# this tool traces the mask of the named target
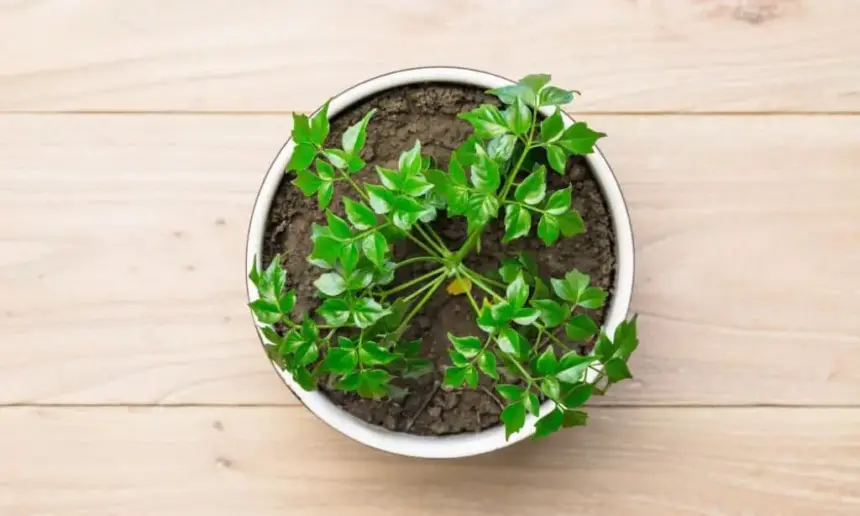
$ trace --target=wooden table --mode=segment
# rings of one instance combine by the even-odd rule
[[[860,515],[860,4],[857,0],[600,0],[386,2],[179,0],[0,1],[0,474],[0,512],[3,516],[68,515],[523,515]],[[642,346],[632,365],[637,378],[593,407],[591,426],[480,458],[440,463],[388,456],[349,441],[309,415],[284,388],[260,352],[243,299],[243,241],[254,195],[269,163],[290,131],[290,112],[312,110],[328,95],[380,72],[428,63],[472,66],[515,77],[531,72],[551,72],[559,83],[584,91],[573,112],[611,135],[602,145],[624,188],[634,221],[638,259],[635,310],[641,313]]]

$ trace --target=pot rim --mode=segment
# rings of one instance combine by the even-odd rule
[[[305,407],[331,427],[358,442],[389,453],[420,458],[457,458],[482,454],[506,447],[530,437],[534,433],[536,420],[553,409],[550,401],[541,405],[540,416],[528,415],[524,427],[506,440],[503,424],[475,433],[465,433],[441,436],[419,436],[390,430],[364,422],[336,405],[318,390],[306,392],[295,382],[290,374],[281,370],[272,362],[273,367],[287,386]],[[584,156],[600,187],[611,214],[616,243],[616,272],[613,291],[604,324],[610,332],[626,318],[630,305],[634,280],[634,248],[632,228],[625,200],[612,170],[600,150],[595,146],[594,153]],[[475,69],[447,66],[430,66],[397,70],[365,80],[332,97],[329,105],[328,118],[333,118],[356,103],[389,89],[411,84],[435,82],[461,84],[489,89],[515,83],[507,78]],[[271,206],[295,144],[289,136],[269,167],[256,197],[247,235],[245,272],[246,290],[249,303],[257,298],[256,289],[247,277],[256,260],[258,268],[266,224]],[[261,343],[264,347],[268,344],[251,313]],[[562,110],[565,128],[575,122]],[[552,115],[552,107],[539,109],[546,116]]]

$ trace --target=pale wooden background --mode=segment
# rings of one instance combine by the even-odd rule
[[[462,1],[0,0],[0,515],[63,515],[523,515],[860,515],[860,3],[856,0],[622,0]],[[243,253],[246,224],[259,182],[290,129],[290,112],[312,110],[327,96],[377,73],[428,63],[473,66],[513,77],[532,72],[551,72],[559,83],[585,92],[573,112],[611,135],[602,146],[624,188],[634,221],[638,258],[635,310],[641,313],[642,345],[632,367],[637,377],[595,407],[591,426],[475,459],[444,463],[402,459],[370,450],[337,434],[299,407],[263,358],[243,302]]]

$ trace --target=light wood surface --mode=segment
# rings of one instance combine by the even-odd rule
[[[729,111],[860,112],[860,4],[855,0],[566,0],[504,1],[500,7],[498,0],[388,1],[319,0],[303,2],[255,1],[237,6],[235,0],[122,0],[32,2],[0,2],[0,36],[6,44],[0,88],[0,109],[32,111],[270,111],[309,110],[321,105],[322,95],[333,94],[366,78],[400,68],[435,64],[477,67],[515,78],[541,69],[553,73],[559,82],[586,93],[576,109],[596,111]]]
[[[495,515],[499,514],[594,515],[796,515],[819,514],[855,516],[860,508],[859,411],[843,409],[596,409],[588,427],[535,443],[524,443],[491,455],[446,463],[402,458],[367,449],[332,430],[299,407],[193,408],[100,408],[65,410],[50,408],[0,409],[0,444],[4,451],[3,483],[15,489],[0,489],[0,514],[36,516],[63,514],[95,516],[122,514],[207,516],[245,514],[259,516],[343,514],[403,515]]]
[[[444,515],[497,514],[746,516],[860,514],[860,55],[860,4],[854,0],[545,0],[533,2],[340,2],[79,0],[31,2],[0,0],[0,360],[0,516],[289,514]],[[631,366],[636,378],[599,401],[589,427],[487,456],[449,463],[408,460],[374,452],[335,433],[297,404],[264,359],[242,300],[244,239],[252,203],[263,174],[290,131],[290,111],[307,111],[354,82],[392,69],[427,64],[472,66],[510,76],[542,70],[585,94],[571,112],[611,135],[601,146],[624,189],[634,223],[637,255],[634,309],[641,314],[642,345]]]

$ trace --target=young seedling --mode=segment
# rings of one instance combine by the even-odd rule
[[[542,279],[534,262],[526,255],[504,258],[495,279],[466,266],[463,259],[478,250],[483,230],[503,212],[506,243],[535,233],[548,247],[585,230],[583,220],[571,204],[571,187],[551,192],[547,188],[547,173],[564,173],[570,155],[592,153],[595,142],[604,135],[579,122],[565,128],[559,106],[570,103],[577,93],[552,86],[548,75],[528,75],[516,84],[488,91],[502,100],[504,110],[488,103],[459,116],[474,127],[473,135],[451,154],[447,172],[436,168],[432,160],[422,155],[420,141],[401,154],[396,170],[376,167],[379,183],[357,183],[352,176],[366,165],[360,156],[373,110],[343,134],[341,149],[324,146],[329,132],[326,104],[315,116],[294,115],[293,141],[296,145],[286,171],[295,171],[294,183],[307,197],[315,195],[328,223],[312,227],[313,250],[307,260],[324,271],[314,283],[323,300],[312,316],[293,314],[297,296],[285,287],[285,274],[278,255],[264,272],[254,267],[249,275],[260,297],[249,304],[271,349],[270,356],[305,389],[314,389],[324,376],[330,387],[372,398],[403,396],[402,390],[391,383],[393,377],[415,377],[433,371],[432,363],[418,355],[421,342],[402,338],[413,318],[443,284],[450,295],[466,295],[482,335],[449,335],[451,366],[445,370],[443,384],[446,388],[477,387],[481,373],[491,378],[505,406],[500,415],[508,437],[522,428],[528,413],[538,416],[541,397],[552,401],[554,409],[537,420],[535,438],[541,438],[563,427],[585,425],[587,415],[581,409],[591,396],[604,394],[610,385],[631,377],[626,363],[638,344],[635,317],[619,324],[611,336],[584,312],[602,307],[608,294],[590,283],[590,277],[574,269],[561,278]],[[449,249],[430,224],[443,209],[449,217],[466,217],[468,229],[466,241],[459,249]],[[431,271],[392,287],[395,270],[419,262],[434,264]],[[356,197],[343,197],[345,219],[328,209],[335,183],[347,182]],[[424,253],[397,262],[389,245],[405,237]],[[537,148],[544,151],[550,171],[542,163],[525,164]],[[597,339],[591,355],[579,355],[576,344]],[[539,119],[538,107],[552,107],[552,115]]]

